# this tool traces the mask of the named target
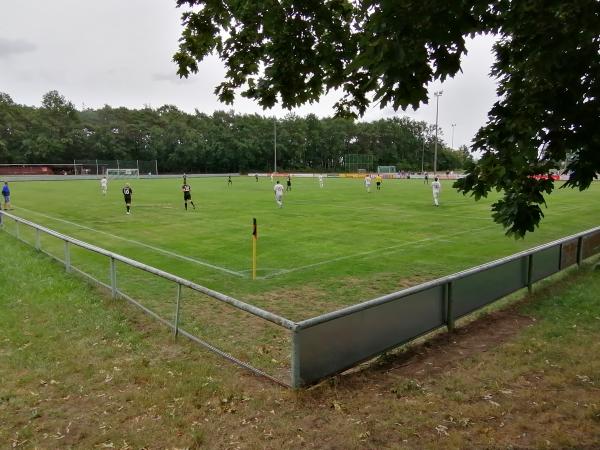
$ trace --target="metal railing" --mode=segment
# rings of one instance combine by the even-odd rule
[[[74,271],[109,290],[113,298],[123,298],[172,329],[175,337],[181,335],[238,365],[285,386],[297,388],[314,383],[442,327],[453,331],[455,320],[485,306],[522,288],[532,289],[533,283],[600,253],[600,227],[595,228],[454,274],[296,323],[288,319],[164,271],[62,234],[0,210],[0,219],[4,216],[14,221],[16,237],[22,241],[19,224],[35,230],[35,248],[60,261],[68,272]],[[180,326],[182,286],[265,321],[291,333],[290,382],[283,381],[211,344]],[[171,320],[165,319],[118,288],[116,261],[176,284],[177,290]],[[109,261],[110,284],[105,283],[71,264],[71,249],[72,245],[105,256]],[[64,260],[46,251],[41,246],[40,233],[49,235],[64,242]]]
[[[558,272],[600,252],[600,226],[593,229],[564,238],[485,264],[336,311],[298,322],[293,337],[294,348],[292,366],[292,378],[294,386],[309,384],[351,367],[444,326],[450,331],[454,329],[455,320],[523,288],[532,289],[533,283]]]
[[[22,238],[21,224],[35,230],[35,248],[64,264],[66,272],[75,272],[83,276],[92,282],[102,286],[110,291],[113,298],[123,298],[157,320],[173,330],[174,336],[182,335],[196,343],[218,354],[232,362],[257,374],[270,379],[281,385],[290,386],[287,382],[274,377],[246,362],[242,361],[191,333],[181,328],[179,324],[181,296],[182,287],[186,287],[221,302],[259,318],[272,323],[287,330],[295,329],[295,323],[287,319],[229,296],[151,266],[79,240],[47,228],[4,211],[0,211],[0,220],[4,215],[4,223],[7,218],[13,220],[15,225],[15,238],[30,244]],[[116,261],[177,284],[177,291],[172,320],[167,320],[118,288],[117,281],[117,268]],[[109,264],[110,284],[105,283],[88,273],[75,267],[71,263],[71,246],[75,246],[106,257]],[[42,248],[40,237],[41,233],[54,237],[64,243],[64,260]],[[7,227],[5,222],[2,227]]]

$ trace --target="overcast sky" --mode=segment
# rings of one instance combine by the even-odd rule
[[[176,67],[172,60],[182,28],[180,18],[182,10],[175,8],[175,0],[0,0],[0,91],[9,94],[16,103],[39,107],[43,95],[50,90],[56,90],[79,108],[85,107],[97,108],[107,104],[113,107],[143,108],[146,104],[154,108],[170,103],[191,114],[196,109],[205,113],[232,109],[237,113],[257,113],[281,118],[289,111],[276,108],[266,111],[249,100],[239,98],[233,107],[219,103],[213,91],[224,75],[223,65],[215,57],[203,62],[197,75],[181,81],[176,74]],[[435,124],[435,99],[432,92],[442,89],[443,93],[439,100],[439,125],[447,143],[452,144],[452,123],[456,124],[454,135],[454,147],[469,144],[478,128],[485,124],[487,112],[495,100],[495,81],[488,76],[494,56],[491,52],[493,38],[479,37],[469,43],[469,55],[463,60],[463,73],[441,85],[437,83],[429,86],[431,102],[415,111],[402,112],[373,107],[365,114],[365,120],[407,115],[414,119]],[[321,117],[331,116],[336,98],[325,98],[322,102],[293,110],[300,115],[314,113]]]

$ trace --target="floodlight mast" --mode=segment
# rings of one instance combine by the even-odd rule
[[[424,171],[424,159],[425,141],[425,136],[423,137],[422,152],[422,157],[421,172],[423,175]]]
[[[437,172],[437,156],[438,134],[438,124],[439,102],[439,98],[443,93],[444,92],[440,90],[440,91],[433,92],[436,97],[436,123],[435,132],[434,155],[434,166],[433,168],[434,176]]]
[[[277,126],[276,128],[277,123],[277,119],[275,117],[274,124],[274,173],[277,173]]]
[[[453,123],[451,124],[452,128],[452,142],[451,140],[452,144],[450,145],[452,145],[452,149],[454,149],[454,133],[456,125],[456,123]]]

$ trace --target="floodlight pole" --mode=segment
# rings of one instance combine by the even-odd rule
[[[433,169],[434,175],[436,174],[437,170],[437,155],[438,133],[438,124],[439,102],[439,98],[443,93],[443,91],[437,91],[433,93],[436,97],[436,125],[435,129],[434,158],[434,165]]]
[[[274,124],[274,173],[277,173],[277,130],[276,123],[277,125],[277,120],[275,117]]]
[[[452,123],[454,124],[451,124],[452,128],[452,142],[451,140],[452,144],[452,149],[454,149],[454,133],[456,125],[456,123]]]
[[[425,136],[423,139],[422,152],[422,157],[421,172],[423,175],[424,171],[424,159],[425,141]]]

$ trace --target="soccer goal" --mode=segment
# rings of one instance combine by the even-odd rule
[[[396,173],[396,166],[377,166],[377,173],[383,174],[386,173]]]
[[[127,169],[121,168],[106,168],[106,174],[107,178],[111,179],[122,178],[139,178],[139,170],[131,168]]]

